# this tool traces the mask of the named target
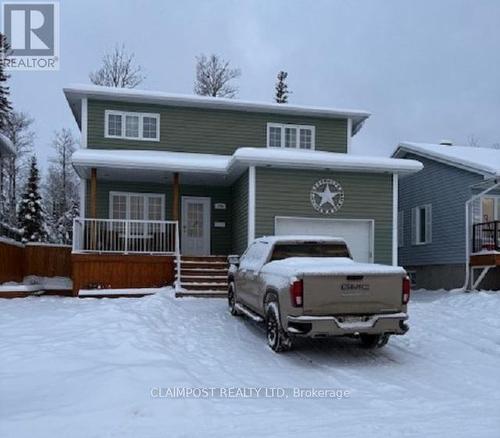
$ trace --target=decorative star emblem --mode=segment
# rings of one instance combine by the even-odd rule
[[[323,192],[315,191],[313,193],[321,198],[320,204],[320,207],[327,203],[332,204],[330,205],[335,206],[334,202],[334,198],[342,193],[340,191],[336,191],[332,192],[329,185],[327,183],[324,188]]]

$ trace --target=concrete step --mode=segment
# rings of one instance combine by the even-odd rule
[[[175,296],[179,298],[186,297],[209,298],[227,298],[227,291],[211,290],[187,290],[189,291],[175,292]]]
[[[181,281],[181,287],[184,289],[191,291],[201,291],[205,290],[220,291],[227,293],[228,286],[227,283],[186,283]]]
[[[227,276],[201,276],[181,275],[181,282],[184,283],[222,283],[227,284]]]
[[[181,261],[185,261],[204,262],[221,262],[228,263],[227,256],[182,256],[181,254]]]

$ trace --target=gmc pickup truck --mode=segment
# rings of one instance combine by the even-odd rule
[[[399,267],[354,262],[345,241],[337,238],[302,236],[275,236],[256,239],[241,257],[229,256],[228,301],[230,313],[235,316],[244,314],[256,321],[265,321],[268,345],[276,352],[290,350],[296,337],[320,338],[334,336],[357,336],[363,345],[368,348],[379,348],[386,344],[390,335],[403,335],[408,331],[407,318],[407,305],[410,294],[410,281],[404,269]]]

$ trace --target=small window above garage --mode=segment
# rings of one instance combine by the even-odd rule
[[[315,127],[310,125],[297,125],[289,124],[267,123],[267,147],[278,148],[314,149],[315,149]]]

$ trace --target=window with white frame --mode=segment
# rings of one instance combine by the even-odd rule
[[[412,209],[412,245],[421,245],[428,244],[432,242],[432,205],[428,204],[428,205],[419,206]]]
[[[398,215],[398,247],[403,247],[404,245],[404,212],[399,210]]]
[[[481,217],[480,222],[491,222],[495,220],[500,220],[500,196],[485,196],[481,198]]]
[[[124,192],[110,192],[109,198],[110,208],[110,219],[146,221],[160,221],[164,220],[165,206],[165,196],[160,194],[128,193]],[[133,235],[145,235],[146,229],[143,223],[131,223],[130,233]],[[125,229],[122,225],[118,227],[121,230]]]
[[[110,138],[116,138],[151,141],[159,141],[159,136],[160,114],[148,113],[127,112],[110,110],[105,110],[105,137]]]
[[[270,123],[269,123],[267,125],[267,147],[277,147],[303,149],[315,149],[315,126]]]

